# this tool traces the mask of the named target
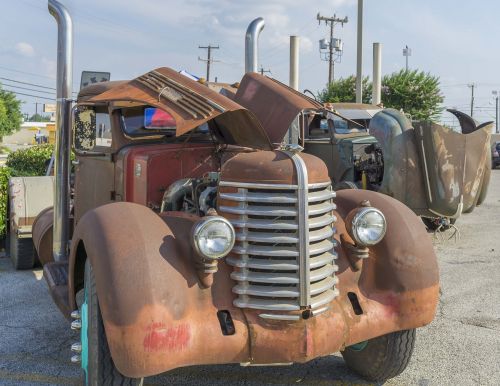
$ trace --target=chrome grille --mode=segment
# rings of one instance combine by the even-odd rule
[[[219,213],[229,219],[236,231],[236,245],[225,261],[234,268],[230,277],[238,283],[233,288],[233,292],[238,295],[234,302],[237,307],[257,309],[270,312],[260,316],[276,319],[295,319],[294,315],[281,313],[308,309],[313,311],[313,315],[326,307],[337,295],[335,271],[339,268],[333,263],[336,257],[334,235],[335,229],[333,225],[336,219],[332,212],[336,208],[332,200],[335,196],[330,183],[308,184],[306,191],[299,189],[299,185],[265,184],[253,184],[232,182],[221,180],[219,192]],[[301,226],[299,202],[300,193],[307,197],[304,209],[307,213],[306,226]],[[301,256],[301,243],[307,239],[307,261]],[[307,232],[307,237],[300,233]],[[300,282],[306,279],[307,283]]]

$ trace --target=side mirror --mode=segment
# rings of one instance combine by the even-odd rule
[[[86,152],[93,151],[96,146],[96,112],[92,106],[79,105],[73,109],[73,129],[74,135],[73,142],[75,151],[80,152]]]

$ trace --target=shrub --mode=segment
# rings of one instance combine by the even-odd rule
[[[47,144],[30,147],[26,149],[18,150],[9,154],[7,158],[6,165],[12,169],[13,176],[40,176],[45,175],[48,162],[51,158],[55,146]]]
[[[8,167],[0,167],[0,235],[4,235],[6,233],[7,217],[8,193],[8,181],[11,176],[11,169]]]
[[[47,166],[51,158],[54,146],[49,144],[35,146],[25,149],[18,150],[10,153],[7,158],[6,166],[0,168],[0,236],[5,235],[6,231],[8,199],[8,182],[10,177],[25,176],[40,176],[45,175]]]

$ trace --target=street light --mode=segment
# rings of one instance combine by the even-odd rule
[[[411,56],[412,53],[411,48],[407,47],[409,46],[407,44],[405,48],[403,48],[403,56],[407,57],[406,58],[406,71],[408,71],[408,57]]]

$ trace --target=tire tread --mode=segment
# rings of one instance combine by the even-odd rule
[[[378,382],[386,380],[395,377],[404,371],[408,364],[413,352],[416,335],[415,329],[395,332],[370,340],[367,347],[363,350],[358,352],[347,348],[342,354],[348,366],[368,380]]]

